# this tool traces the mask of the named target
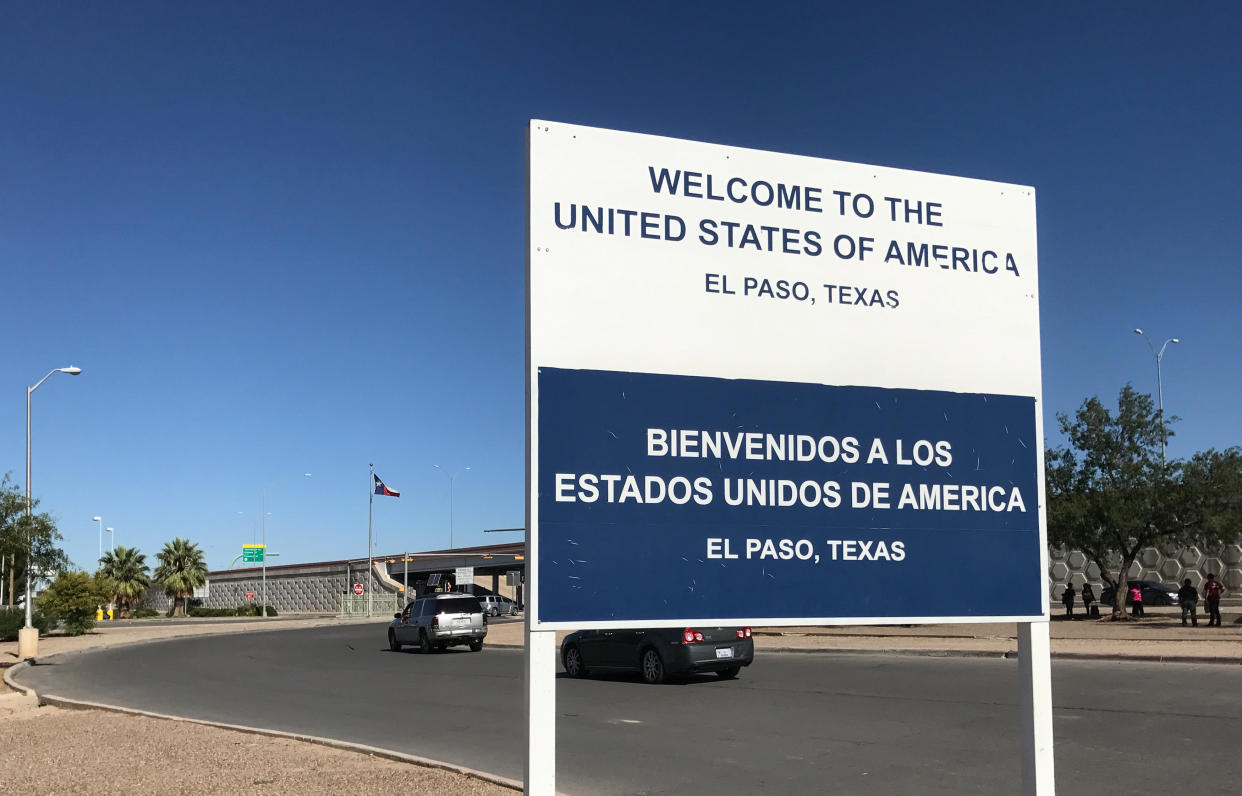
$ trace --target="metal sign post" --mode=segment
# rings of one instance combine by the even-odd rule
[[[374,466],[371,462],[370,467],[368,492],[369,496],[368,527],[368,542],[367,599],[367,617],[372,616],[373,596],[373,571],[374,567],[372,542],[373,538],[373,507],[375,488]],[[356,585],[354,594],[358,594]]]

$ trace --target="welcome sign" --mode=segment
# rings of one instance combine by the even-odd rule
[[[536,121],[530,127],[528,302],[530,604],[532,628],[744,623],[773,625],[896,622],[1035,621],[1046,618],[1035,192],[1027,187]]]

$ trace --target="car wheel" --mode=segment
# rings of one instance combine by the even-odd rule
[[[419,646],[421,654],[429,654],[433,651],[433,647],[429,639],[426,634],[425,630],[420,630],[419,639]]]
[[[499,610],[493,606],[489,611],[489,616],[493,617],[497,617],[499,614]]]
[[[655,648],[648,648],[642,653],[641,662],[641,671],[644,681],[650,684],[659,684],[664,682],[666,678],[665,668],[661,656]]]
[[[576,646],[571,646],[565,650],[563,657],[563,666],[568,676],[572,678],[579,678],[585,676],[587,671],[584,665],[580,651]]]
[[[401,651],[402,647],[401,643],[397,639],[395,633],[392,629],[389,629],[388,634],[389,647],[391,651],[397,652]]]
[[[742,666],[734,665],[718,671],[717,676],[723,680],[727,680],[736,678],[740,672]]]
[[[480,651],[483,647],[483,642],[484,641],[480,640],[470,642],[469,648],[471,652],[476,652]]]

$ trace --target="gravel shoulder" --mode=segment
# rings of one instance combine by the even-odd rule
[[[269,737],[189,723],[92,710],[83,711],[44,707],[15,712],[0,719],[0,748],[4,749],[3,791],[30,794],[218,794],[393,793],[468,796],[508,796],[515,791],[461,775],[298,741]]]

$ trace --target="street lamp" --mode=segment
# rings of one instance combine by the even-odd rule
[[[103,534],[102,518],[99,516],[94,516],[91,520],[97,522],[99,526],[99,558],[102,559],[102,532]]]
[[[450,473],[436,464],[432,466],[437,469],[449,479],[450,487],[450,550],[454,548],[453,535],[454,537],[453,516],[454,512],[453,505],[453,486],[455,478],[459,475],[461,471]],[[470,470],[470,466],[466,466],[462,470]]]
[[[1166,455],[1167,433],[1165,427],[1165,419],[1163,407],[1161,362],[1165,349],[1170,342],[1176,344],[1180,342],[1178,338],[1168,338],[1157,352],[1151,341],[1140,328],[1135,328],[1134,332],[1143,337],[1156,360],[1158,383],[1158,395],[1161,429],[1162,457],[1162,468],[1166,463]]]
[[[262,487],[261,494],[262,501],[261,510],[261,518],[262,538],[261,542],[263,551],[262,566],[262,582],[261,597],[262,601],[261,614],[261,618],[267,618],[266,571],[266,534],[265,530],[266,508],[266,493],[267,489],[278,485],[288,479],[283,479],[274,483],[266,485]],[[312,477],[312,473],[302,473],[303,477],[308,478]]]
[[[26,482],[27,553],[25,595],[25,625],[19,632],[19,660],[37,656],[38,630],[32,626],[32,609],[31,580],[33,544],[31,474],[31,394],[55,373],[61,372],[76,376],[82,372],[80,368],[72,366],[51,370],[35,384],[26,388],[27,417]]]
[[[110,527],[103,529],[110,534],[110,544],[112,552],[115,553],[115,542],[114,529]]]

